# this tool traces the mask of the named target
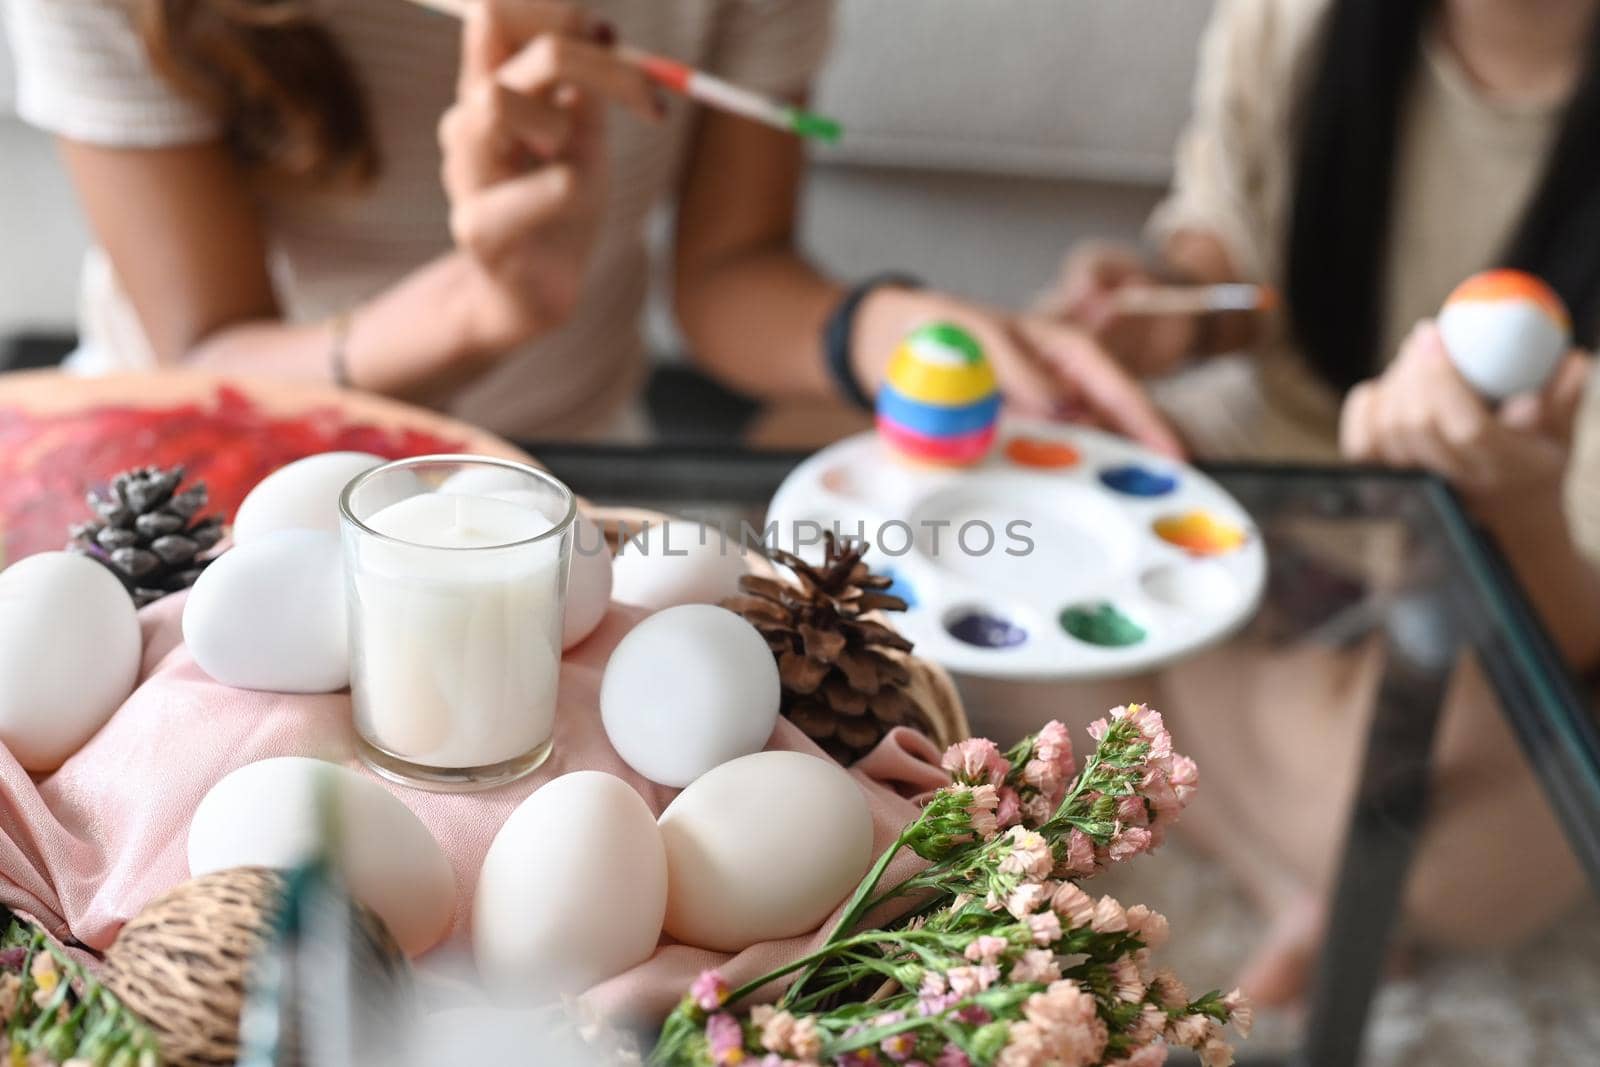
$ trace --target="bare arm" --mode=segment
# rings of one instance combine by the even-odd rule
[[[772,396],[830,396],[834,389],[824,369],[818,341],[826,319],[843,291],[795,254],[794,231],[804,156],[798,138],[746,121],[708,112],[701,116],[692,149],[693,163],[680,198],[673,261],[676,314],[700,364],[731,387],[750,394]]]
[[[795,216],[804,158],[800,144],[790,136],[723,115],[703,115],[679,207],[674,264],[676,313],[701,365],[732,387],[757,396],[836,396],[838,391],[825,365],[821,334],[844,289],[809,266],[794,249]],[[971,331],[986,351],[1009,403],[1018,411],[1053,417],[1073,415],[1134,436],[1159,449],[1176,454],[1179,442],[1141,391],[1088,339],[1074,330],[1040,320],[1021,318],[935,291],[886,288],[875,289],[857,310],[851,344],[855,375],[869,392],[878,387],[896,345],[914,328],[941,320]]]
[[[329,324],[284,324],[267,270],[266,242],[257,208],[246,183],[222,145],[214,143],[159,149],[115,149],[62,141],[63,155],[96,237],[109,256],[158,360],[235,372],[324,380],[331,376]],[[452,253],[422,268],[363,308],[360,322],[349,338],[347,361],[352,382],[368,389],[398,394],[437,385],[439,364],[458,365],[474,353],[463,293],[471,265]]]

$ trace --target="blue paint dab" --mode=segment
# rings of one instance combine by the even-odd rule
[[[963,643],[986,649],[1002,649],[1020,646],[1028,640],[1027,631],[1006,619],[981,611],[972,611],[958,617],[947,625],[948,632]]]
[[[906,604],[908,610],[916,608],[919,603],[911,585],[906,579],[891,568],[885,568],[880,571],[881,575],[890,578],[892,584],[884,591],[889,594],[901,598]]]
[[[1136,464],[1104,470],[1100,475],[1101,482],[1114,491],[1129,496],[1152,498],[1167,495],[1175,490],[1178,483],[1175,477]]]

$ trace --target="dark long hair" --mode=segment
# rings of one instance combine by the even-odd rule
[[[1439,0],[1334,0],[1327,14],[1316,62],[1298,105],[1286,282],[1287,305],[1294,337],[1320,377],[1343,391],[1370,375],[1379,363],[1394,182],[1405,102],[1420,64],[1424,32]],[[1600,27],[1591,34],[1588,58],[1530,201],[1497,264],[1462,264],[1462,276],[1493,265],[1513,267],[1541,276],[1561,295],[1571,312],[1578,342],[1592,347],[1600,330]]]
[[[248,173],[300,185],[361,184],[374,175],[379,162],[363,96],[350,64],[316,16],[314,0],[133,0],[137,24],[145,47],[158,71],[182,92],[198,100],[223,118],[227,145]]]

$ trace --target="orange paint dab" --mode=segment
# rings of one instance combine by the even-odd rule
[[[1445,301],[1446,305],[1459,302],[1525,301],[1535,304],[1555,321],[1563,330],[1570,331],[1570,316],[1560,296],[1541,279],[1526,272],[1509,269],[1496,269],[1473,275],[1456,288]]]
[[[1222,555],[1236,550],[1245,544],[1248,535],[1241,528],[1215,517],[1208,512],[1197,510],[1156,520],[1153,525],[1154,533],[1163,540],[1196,556],[1211,556]]]
[[[1080,453],[1070,445],[1060,442],[1030,437],[1018,437],[1010,440],[1005,447],[1005,455],[1011,462],[1021,466],[1042,469],[1065,469],[1076,465],[1081,461]]]

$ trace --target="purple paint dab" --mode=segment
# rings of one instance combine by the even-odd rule
[[[1135,464],[1103,470],[1099,476],[1102,483],[1114,491],[1129,496],[1152,498],[1167,495],[1176,489],[1178,483],[1176,477]]]
[[[980,610],[975,610],[962,614],[947,624],[947,631],[958,640],[976,647],[990,649],[1001,649],[1018,647],[1028,640],[1028,631],[1006,619]]]

